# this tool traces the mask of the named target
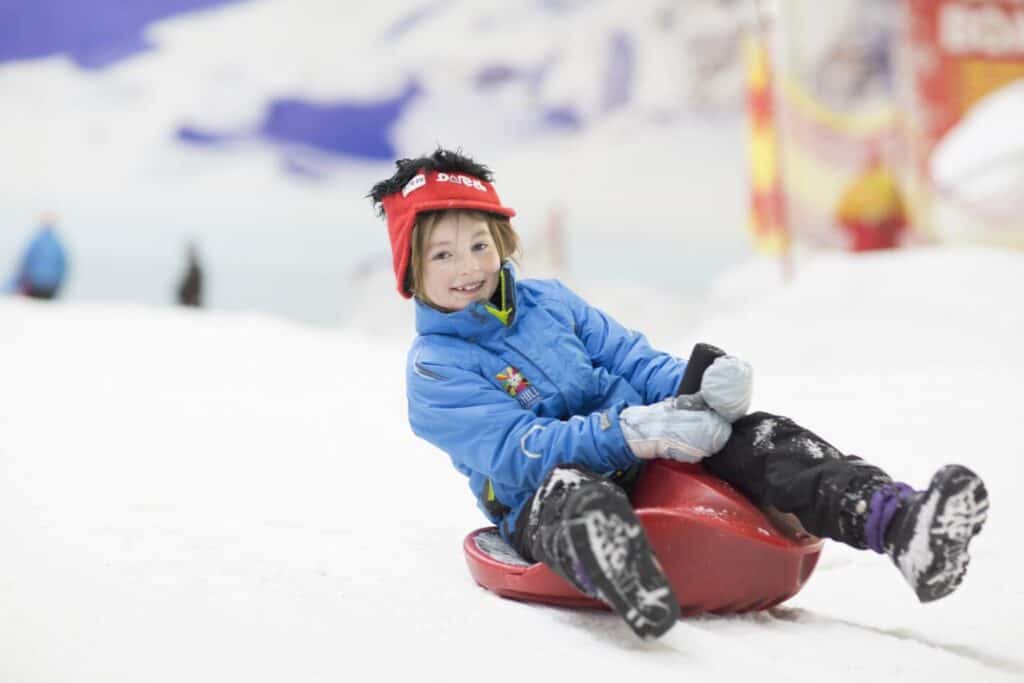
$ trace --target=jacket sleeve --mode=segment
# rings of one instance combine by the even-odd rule
[[[642,396],[645,404],[651,404],[673,395],[678,391],[686,365],[686,361],[653,348],[642,333],[627,329],[607,314],[589,304],[559,281],[559,288],[573,315],[576,326],[576,334],[584,344],[594,364],[604,367],[614,374],[621,376]]]
[[[574,463],[601,474],[626,468],[638,462],[626,443],[617,420],[621,405],[585,416],[575,416],[568,420],[540,417],[519,405],[517,401],[481,375],[463,368],[423,360],[413,348],[408,364],[407,393],[410,424],[414,433],[448,453],[457,467],[481,473],[498,483],[510,486],[537,488],[551,469],[560,464]]]

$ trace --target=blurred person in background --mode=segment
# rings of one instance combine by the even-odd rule
[[[187,266],[177,290],[177,302],[181,305],[191,307],[202,307],[203,291],[203,272],[196,245],[191,241],[187,246],[186,251]]]
[[[66,250],[55,230],[56,217],[51,214],[44,214],[40,220],[40,226],[26,247],[16,273],[6,287],[7,291],[38,299],[49,300],[57,297],[66,279],[68,268],[68,260]]]
[[[880,144],[876,142],[871,147],[861,173],[855,177],[841,195],[836,211],[836,219],[847,237],[850,249],[855,252],[894,248],[899,245],[909,226],[909,219],[897,176],[885,161]]]
[[[519,279],[513,264],[520,240],[509,220],[516,212],[499,201],[489,169],[460,153],[440,148],[429,156],[397,161],[395,175],[374,185],[368,195],[387,223],[398,293],[414,301],[417,335],[407,356],[407,407],[413,432],[442,450],[468,482],[479,508],[523,559],[542,562],[587,595],[603,600],[641,637],[657,637],[672,627],[679,615],[679,604],[627,496],[645,464],[655,457],[698,464],[746,494],[754,503],[794,514],[810,534],[888,556],[923,603],[942,598],[958,588],[968,565],[968,544],[987,517],[987,492],[980,478],[966,467],[951,464],[938,470],[925,490],[915,490],[859,457],[846,454],[788,418],[763,412],[749,413],[753,376],[750,364],[729,355],[720,356],[705,370],[698,393],[678,396],[687,361],[652,348],[643,334],[627,329],[556,280]]]

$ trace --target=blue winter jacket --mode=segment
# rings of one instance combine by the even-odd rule
[[[550,470],[559,464],[574,463],[606,476],[638,463],[621,432],[617,415],[627,405],[651,404],[676,393],[686,362],[652,348],[643,335],[626,329],[607,315],[588,304],[557,280],[516,280],[512,267],[505,265],[507,305],[514,309],[507,326],[478,301],[455,313],[444,313],[416,300],[416,337],[407,358],[407,391],[409,418],[413,431],[448,454],[455,468],[469,478],[469,485],[481,508],[509,542],[521,511]]]
[[[31,289],[58,289],[63,282],[67,268],[67,260],[64,248],[52,228],[43,227],[36,234],[27,247],[17,274],[14,279],[13,289],[24,291]]]

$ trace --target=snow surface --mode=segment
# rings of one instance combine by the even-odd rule
[[[782,607],[749,616],[686,618],[659,642],[640,642],[611,614],[522,604],[498,598],[473,584],[459,548],[465,533],[484,524],[465,485],[443,454],[413,436],[406,423],[403,372],[409,330],[387,337],[357,329],[322,329],[249,314],[0,299],[0,681],[17,683],[167,681],[648,681],[1019,681],[1024,679],[1024,590],[1021,586],[1021,420],[1024,254],[991,250],[947,248],[822,258],[803,265],[788,288],[770,281],[760,263],[737,269],[718,281],[705,309],[718,311],[665,340],[665,349],[684,355],[695,340],[710,340],[751,361],[756,371],[755,407],[793,416],[846,451],[864,455],[917,486],[945,462],[964,462],[986,478],[992,503],[988,526],[972,547],[973,561],[962,589],[943,601],[922,607],[886,558],[830,544],[805,590]],[[619,317],[642,330],[651,321],[627,306]],[[398,299],[384,287],[378,300]]]

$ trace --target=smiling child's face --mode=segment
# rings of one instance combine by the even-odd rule
[[[442,309],[453,312],[463,309],[474,301],[485,301],[491,298],[497,287],[501,263],[499,254],[486,221],[459,211],[451,211],[444,214],[435,225],[423,253],[423,285],[426,295],[433,304]]]

